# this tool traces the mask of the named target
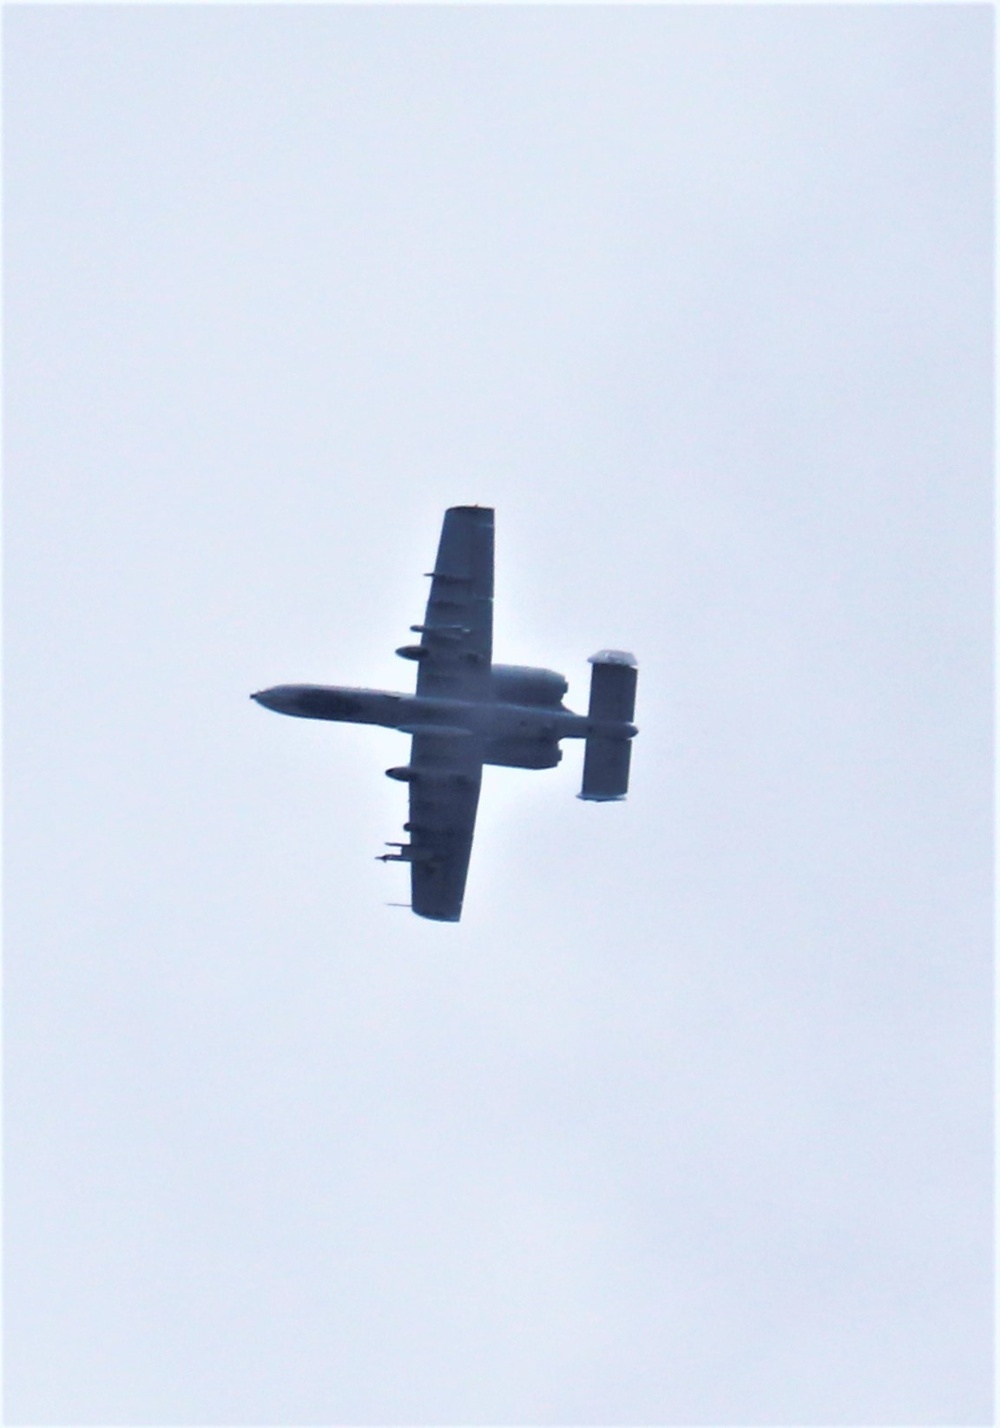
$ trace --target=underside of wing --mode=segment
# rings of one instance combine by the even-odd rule
[[[430,573],[432,582],[423,625],[410,627],[420,635],[417,695],[457,698],[483,698],[488,696],[492,655],[492,611],[494,568],[494,511],[489,507],[470,506],[449,508],[445,515],[434,570]]]
[[[410,764],[410,818],[406,827],[410,835],[412,910],[423,917],[444,921],[459,921],[472,846],[482,773],[482,742],[471,735],[461,736],[420,733],[413,736]]]

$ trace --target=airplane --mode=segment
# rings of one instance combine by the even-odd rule
[[[600,802],[621,800],[627,794],[637,675],[635,656],[625,651],[603,650],[593,656],[588,715],[573,714],[561,701],[569,686],[563,676],[551,670],[495,664],[492,658],[492,612],[494,573],[494,510],[476,505],[449,507],[445,515],[423,624],[410,626],[421,642],[400,647],[395,653],[418,664],[415,694],[305,684],[273,686],[249,696],[264,708],[298,717],[380,725],[412,736],[409,763],[384,771],[409,787],[409,843],[386,843],[397,851],[378,855],[383,862],[408,862],[411,872],[411,907],[415,914],[438,922],[460,921],[484,764],[531,769],[552,768],[562,759],[561,738],[586,740],[581,799]]]

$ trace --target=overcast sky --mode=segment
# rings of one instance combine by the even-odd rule
[[[50,1424],[976,1424],[991,1418],[991,12],[989,7],[290,8],[9,6],[5,12],[6,502],[6,1420]],[[385,903],[408,898],[407,870],[373,860],[406,819],[405,789],[381,777],[408,749],[400,733],[282,719],[249,702],[250,690],[298,680],[412,689],[413,668],[392,656],[420,616],[444,507],[472,501],[497,507],[496,657],[565,671],[571,708],[586,709],[590,654],[605,645],[635,650],[640,670],[631,795],[619,806],[578,802],[580,745],[553,771],[486,770],[463,922],[434,925]]]

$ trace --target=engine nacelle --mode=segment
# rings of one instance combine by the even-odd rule
[[[539,769],[555,767],[562,759],[562,751],[555,740],[506,738],[485,741],[484,763],[497,766]]]
[[[567,681],[561,674],[547,669],[501,665],[494,664],[492,668],[493,694],[496,699],[513,704],[548,707],[559,707],[568,687]]]

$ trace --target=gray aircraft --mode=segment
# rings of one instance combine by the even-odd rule
[[[562,675],[549,670],[492,663],[492,611],[494,555],[494,511],[481,506],[458,506],[446,511],[423,624],[409,627],[422,638],[397,650],[398,655],[418,662],[415,695],[315,685],[278,685],[250,696],[267,709],[299,717],[381,725],[413,736],[409,763],[385,772],[409,785],[409,843],[386,844],[397,851],[380,855],[382,861],[410,863],[412,911],[425,918],[456,923],[460,919],[484,764],[532,769],[552,768],[561,760],[560,739],[581,738],[586,741],[581,799],[596,801],[621,800],[627,792],[637,673],[633,655],[608,649],[593,655],[588,716],[573,714],[561,701],[569,686]]]

